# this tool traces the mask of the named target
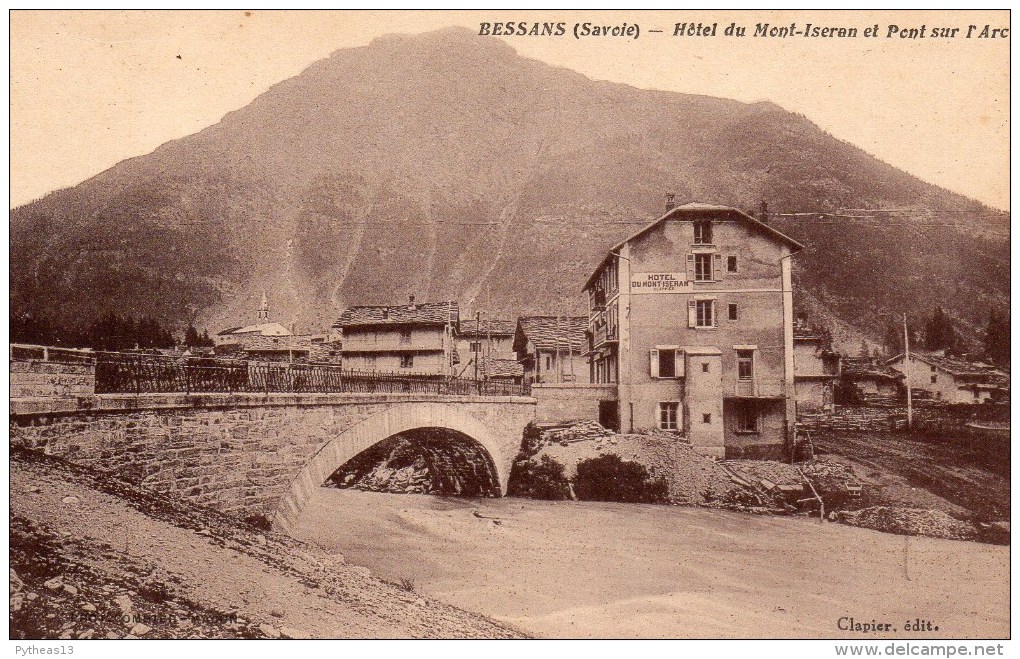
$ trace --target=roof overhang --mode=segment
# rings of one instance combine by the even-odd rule
[[[746,222],[782,243],[790,247],[792,254],[804,249],[803,245],[783,233],[736,208],[703,204],[687,204],[670,210],[643,228],[635,232],[612,247],[604,258],[586,281],[581,290],[588,290],[598,274],[619,251],[624,245],[650,231],[666,221],[688,215],[709,215],[724,216]]]

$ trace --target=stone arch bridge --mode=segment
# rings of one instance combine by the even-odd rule
[[[260,515],[271,518],[276,529],[288,533],[314,491],[338,468],[362,451],[399,433],[420,428],[441,428],[470,439],[476,458],[486,464],[501,493],[505,494],[511,465],[519,449],[524,427],[535,418],[535,400],[527,397],[418,394],[296,394],[288,393],[110,394],[74,396],[74,382],[56,395],[19,396],[12,363],[10,445],[41,451],[116,474],[119,478],[156,491],[176,494],[189,501],[242,517]],[[68,383],[66,366],[59,380]]]

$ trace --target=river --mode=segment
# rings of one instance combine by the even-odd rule
[[[516,499],[475,499],[389,494],[319,488],[294,531],[297,537],[344,555],[348,562],[369,567],[376,576],[393,581],[412,579],[418,592],[507,623],[529,634],[543,637],[796,638],[1001,638],[1009,635],[1009,548],[978,543],[900,536],[802,518],[776,518],[716,510],[634,504],[551,502]],[[859,623],[889,623],[895,633],[853,632],[849,618]],[[930,621],[939,631],[909,632],[904,626],[916,620]]]

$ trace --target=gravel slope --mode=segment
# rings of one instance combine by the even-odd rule
[[[373,578],[367,569],[345,564],[343,557],[280,535],[238,526],[236,521],[217,513],[146,492],[54,459],[15,450],[11,457],[11,638],[302,638],[502,638],[520,636],[516,631],[480,616],[423,597],[412,591]]]

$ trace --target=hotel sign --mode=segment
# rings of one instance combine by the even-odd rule
[[[687,279],[685,272],[679,273],[633,273],[631,277],[631,292],[635,294],[652,293],[666,293],[680,291],[690,287],[690,283]]]

